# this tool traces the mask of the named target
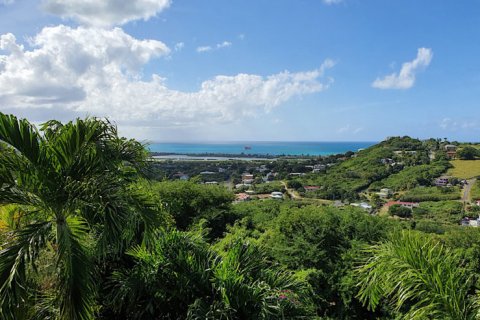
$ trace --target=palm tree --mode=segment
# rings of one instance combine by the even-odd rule
[[[153,210],[155,204],[147,204],[131,186],[134,176],[144,162],[145,154],[143,146],[137,142],[118,137],[116,127],[107,121],[95,118],[79,119],[65,124],[55,121],[46,122],[39,130],[25,119],[18,119],[14,116],[0,113],[0,205],[15,205],[21,214],[17,215],[17,228],[9,233],[7,242],[0,252],[0,319],[19,319],[33,317],[32,310],[26,307],[30,301],[34,304],[36,315],[43,318],[49,312],[61,319],[92,319],[94,312],[95,275],[94,257],[103,257],[121,252],[128,241],[124,232],[126,225],[140,225],[137,221],[144,221],[143,230],[152,217],[150,210],[135,210],[137,205],[144,205]],[[34,290],[31,282],[38,270],[36,261],[46,257],[53,259],[52,269],[54,274],[49,285],[54,288],[52,295]]]
[[[460,256],[433,237],[412,231],[404,231],[394,235],[387,242],[370,247],[367,251],[369,256],[364,263],[357,271],[360,278],[358,296],[363,303],[368,305],[369,309],[374,309],[384,301],[388,302],[395,312],[401,313],[403,319],[475,319],[478,313],[478,306],[475,302],[476,298],[469,295],[473,282],[466,269],[462,267]]]
[[[118,318],[139,319],[294,319],[313,319],[314,312],[310,301],[310,288],[306,282],[298,279],[283,269],[270,263],[260,249],[250,244],[236,242],[223,254],[216,253],[200,237],[184,232],[172,230],[159,233],[155,248],[148,250],[141,246],[136,246],[128,252],[135,260],[135,267],[117,271],[113,273],[109,295],[105,299]]]

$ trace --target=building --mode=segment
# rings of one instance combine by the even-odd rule
[[[283,199],[283,193],[281,192],[272,192],[270,196],[273,199]]]
[[[388,208],[393,205],[399,205],[407,208],[412,209],[419,206],[419,203],[415,202],[409,202],[395,201],[391,201],[386,204],[386,205]]]
[[[359,207],[365,210],[366,211],[371,212],[373,208],[372,206],[367,203],[363,202],[359,203],[351,203],[350,205],[355,207]]]
[[[250,199],[250,195],[249,195],[245,193],[239,193],[235,195],[235,200],[236,202],[240,202],[249,201]]]
[[[382,188],[381,190],[380,188],[380,192],[376,193],[380,198],[388,198],[393,194],[393,190],[388,188]]]
[[[449,183],[449,179],[444,177],[439,177],[441,178],[437,178],[434,183],[435,185],[435,186],[439,187],[443,187],[448,185]]]
[[[448,158],[452,159],[456,157],[457,150],[457,146],[450,144],[444,146]]]
[[[304,186],[305,191],[308,192],[312,192],[320,189],[320,187],[318,186]]]
[[[254,175],[249,173],[246,173],[242,174],[242,183],[247,184],[252,184],[254,181]]]
[[[216,181],[209,181],[205,182],[205,185],[218,185],[218,182]]]

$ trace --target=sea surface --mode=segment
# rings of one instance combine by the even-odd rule
[[[205,143],[150,143],[148,147],[150,151],[155,152],[182,154],[220,154],[239,155],[244,154],[267,155],[312,155],[312,156],[337,154],[344,153],[348,151],[352,151],[356,152],[360,149],[367,148],[378,142],[211,142]]]

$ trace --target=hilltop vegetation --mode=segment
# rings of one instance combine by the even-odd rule
[[[432,179],[441,175],[450,167],[449,163],[441,158],[432,162],[428,154],[440,147],[430,140],[425,142],[407,137],[394,137],[382,142],[367,149],[358,152],[355,157],[346,160],[337,165],[332,167],[322,174],[306,178],[309,184],[321,186],[321,189],[315,192],[316,197],[333,200],[338,199],[357,199],[359,192],[369,189],[376,190],[385,187],[398,191],[409,189],[421,185],[431,185]]]

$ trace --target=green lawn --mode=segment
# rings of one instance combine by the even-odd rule
[[[472,178],[473,177],[480,176],[480,160],[454,160],[449,162],[453,165],[453,168],[449,169],[447,173],[448,175],[459,178],[464,179]]]

